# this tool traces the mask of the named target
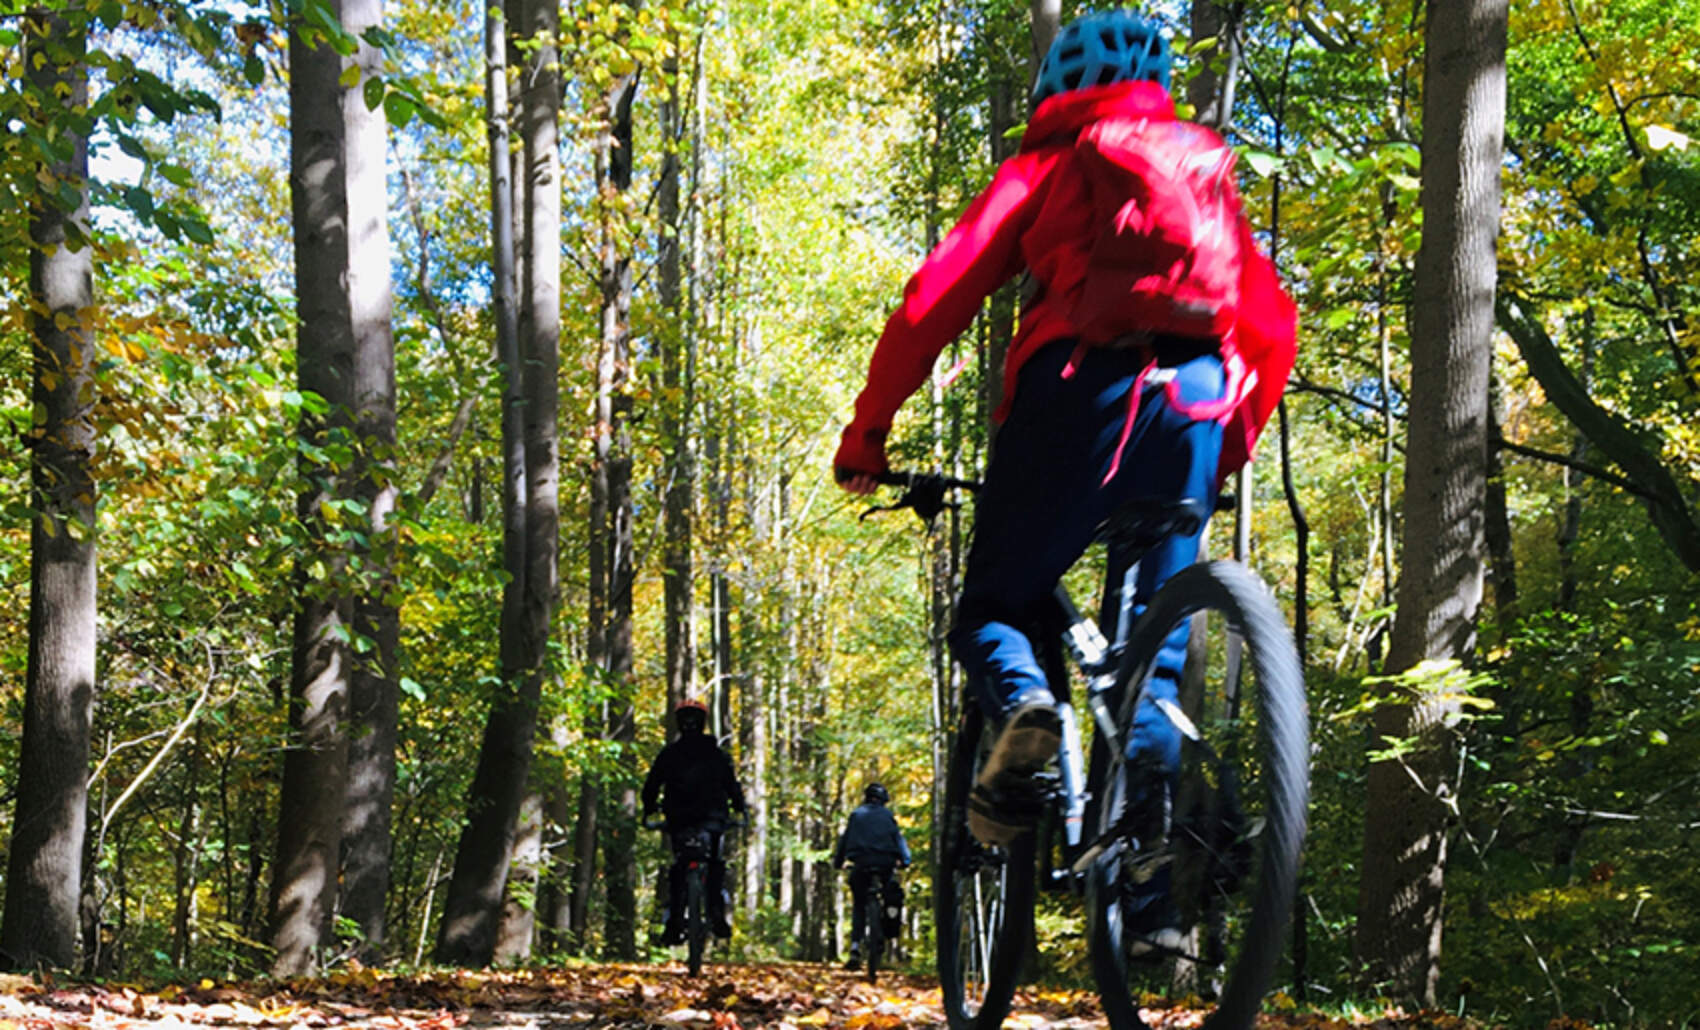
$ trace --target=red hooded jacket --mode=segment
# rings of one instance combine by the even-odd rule
[[[1075,141],[1081,130],[1104,117],[1175,119],[1174,103],[1163,86],[1141,80],[1066,92],[1042,102],[1025,131],[1019,153],[1002,163],[995,176],[908,281],[902,302],[889,318],[872,355],[867,381],[834,459],[836,468],[871,473],[887,471],[883,442],[898,408],[926,381],[942,348],[970,326],[985,297],[1026,268],[1043,288],[1021,313],[1019,330],[1007,353],[1004,399],[994,417],[1001,421],[1007,412],[1022,365],[1045,343],[1081,335],[1066,315],[1077,301],[1096,229],[1085,176],[1076,165]],[[1227,418],[1219,475],[1225,476],[1248,461],[1257,436],[1278,403],[1292,366],[1296,347],[1296,307],[1280,286],[1272,263],[1257,250],[1242,217],[1243,268],[1236,326],[1223,341],[1224,358],[1237,354],[1250,376],[1243,400]]]

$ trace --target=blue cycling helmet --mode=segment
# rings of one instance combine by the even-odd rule
[[[1125,81],[1148,80],[1169,88],[1171,61],[1169,44],[1156,25],[1127,9],[1118,9],[1083,16],[1061,30],[1043,59],[1033,93],[1034,104],[1064,92]]]

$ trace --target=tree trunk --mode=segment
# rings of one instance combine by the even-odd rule
[[[533,788],[523,799],[517,824],[503,906],[492,957],[495,963],[501,965],[518,965],[530,957],[535,936],[536,890],[539,880],[545,819],[542,791]]]
[[[528,789],[535,730],[557,589],[558,511],[558,381],[560,314],[558,123],[560,95],[557,6],[550,0],[515,4],[517,29],[536,40],[524,77],[520,117],[524,143],[522,212],[524,267],[514,344],[502,358],[507,379],[503,413],[504,467],[504,564],[510,574],[502,611],[502,683],[486,725],[435,952],[439,963],[480,966],[491,962],[520,810]],[[504,217],[497,149],[492,147],[493,232],[498,242],[515,221]],[[491,72],[492,132],[497,132],[496,75]],[[500,44],[489,39],[486,59]]]
[[[390,521],[395,508],[396,387],[386,183],[386,121],[383,112],[369,109],[359,91],[351,91],[344,101],[348,159],[347,190],[350,218],[348,280],[354,351],[353,406],[358,450],[352,491],[367,506],[367,541],[357,554],[360,591],[353,608],[354,635],[370,643],[353,657],[349,687],[350,732],[347,788],[343,819],[341,912],[356,924],[361,932],[360,957],[369,964],[380,960],[385,939],[385,909],[390,882],[391,828],[399,697],[397,674],[400,621],[396,602],[397,537]],[[343,26],[355,34],[382,23],[381,0],[344,0]],[[366,76],[382,74],[382,53],[363,43],[356,57]]]
[[[333,466],[313,456],[330,443],[351,446],[355,343],[351,284],[349,105],[362,103],[360,85],[343,86],[344,60],[327,40],[309,41],[297,30],[290,37],[292,193],[295,230],[299,389],[325,401],[322,415],[303,407],[300,422],[302,488],[296,513],[309,543],[298,556],[289,715],[291,744],[285,754],[270,909],[274,976],[305,976],[318,970],[318,948],[328,940],[336,898],[348,756],[349,651],[345,639],[350,620],[345,553],[333,540],[321,512],[350,489]],[[356,0],[336,5],[338,19],[357,15]]]
[[[535,917],[539,924],[539,941],[546,951],[557,954],[572,947],[572,873],[570,829],[574,821],[565,775],[541,788],[544,807],[541,865]],[[561,733],[557,738],[564,747],[566,734]]]
[[[68,145],[61,160],[38,168],[39,191],[30,198],[30,301],[38,313],[31,319],[35,419],[25,438],[31,452],[32,502],[28,652],[15,812],[7,868],[5,908],[0,925],[0,963],[24,971],[43,965],[70,969],[77,961],[80,887],[86,811],[89,743],[96,678],[96,485],[90,470],[96,439],[91,413],[97,352],[89,319],[93,304],[93,250],[83,240],[88,214],[88,150],[86,137],[68,128],[65,115],[89,104],[84,35],[61,15],[33,10],[24,21],[26,79],[43,136],[51,124]],[[68,211],[54,198],[62,182],[76,204]]]
[[[1504,479],[1503,450],[1498,443],[1502,438],[1497,377],[1490,377],[1489,396],[1486,405],[1488,424],[1487,476],[1484,515],[1484,540],[1488,559],[1486,579],[1493,592],[1494,619],[1501,643],[1509,638],[1519,615],[1517,579],[1511,524]]]
[[[1412,305],[1411,385],[1400,580],[1387,668],[1404,673],[1427,659],[1468,661],[1473,654],[1482,593],[1489,378],[1505,91],[1506,0],[1439,0],[1428,8],[1422,148],[1424,236],[1416,264]],[[1416,738],[1418,752],[1370,764],[1358,917],[1358,955],[1372,979],[1397,998],[1433,1006],[1438,982],[1449,786],[1444,720],[1449,704],[1438,693],[1419,689],[1375,710],[1376,740]]]
[[[601,359],[598,364],[598,409],[607,424],[598,426],[599,447],[607,481],[607,522],[598,529],[605,535],[607,554],[606,676],[612,692],[609,729],[612,740],[628,751],[635,742],[635,713],[631,696],[633,595],[635,583],[632,488],[630,311],[632,295],[631,255],[625,250],[627,235],[621,201],[631,186],[633,137],[632,106],[638,83],[636,70],[616,80],[605,97],[607,123],[598,157],[598,195],[604,198],[601,248]],[[637,796],[629,781],[618,787],[604,836],[604,879],[606,890],[605,951],[611,959],[636,959],[635,825]]]
[[[1215,40],[1208,50],[1195,54],[1201,69],[1188,85],[1187,99],[1194,109],[1193,120],[1221,132],[1231,124],[1235,93],[1239,52],[1234,9],[1216,0],[1194,0],[1190,7],[1190,36],[1193,41]]]
[[[1061,28],[1061,0],[1030,0],[1030,7],[1032,27],[1032,48],[1029,83],[1030,87],[1035,82],[1043,59]]]
[[[200,832],[197,784],[200,761],[199,739],[183,756],[184,784],[182,792],[182,812],[173,853],[173,903],[171,964],[174,969],[182,970],[190,957]]]
[[[574,834],[574,854],[570,926],[574,947],[581,952],[585,950],[588,937],[591,906],[597,878],[596,848],[601,796],[600,787],[591,773],[587,772],[582,775]]]
[[[1560,581],[1555,606],[1558,611],[1572,611],[1580,585],[1580,579],[1576,566],[1576,546],[1580,536],[1583,497],[1582,476],[1569,466],[1561,470],[1564,493],[1563,511],[1556,536]],[[1594,318],[1591,308],[1585,315],[1579,382],[1585,392],[1592,386],[1595,350]],[[1574,434],[1568,456],[1575,463],[1584,462],[1589,456],[1588,437],[1579,431]]]
[[[682,289],[680,173],[680,150],[684,146],[677,56],[670,54],[662,70],[666,92],[659,115],[663,150],[658,199],[659,227],[657,245],[659,262],[658,297],[665,320],[658,342],[661,353],[661,434],[665,462],[663,472],[664,541],[663,550],[666,711],[671,712],[690,692],[693,664],[692,545],[695,476],[691,417],[694,401],[694,381],[686,376],[691,327],[686,323]]]

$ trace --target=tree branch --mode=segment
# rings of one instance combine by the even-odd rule
[[[1527,366],[1552,402],[1593,445],[1597,447],[1637,485],[1636,495],[1642,499],[1661,537],[1688,569],[1700,572],[1700,530],[1672,471],[1659,459],[1660,448],[1614,414],[1596,403],[1568,367],[1546,330],[1527,302],[1502,289],[1496,304],[1497,322],[1516,344]]]

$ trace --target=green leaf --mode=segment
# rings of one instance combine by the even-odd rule
[[[1266,178],[1280,171],[1285,163],[1285,159],[1277,155],[1264,151],[1252,149],[1247,149],[1241,155],[1249,169],[1257,176]]]
[[[366,80],[363,87],[363,98],[368,111],[374,111],[384,102],[386,89],[383,79],[379,77],[371,77]]]
[[[123,196],[127,207],[140,219],[145,222],[152,220],[154,212],[154,203],[150,192],[145,188],[138,186],[132,186],[124,189]]]
[[[264,64],[256,54],[250,54],[245,59],[243,65],[243,77],[252,86],[258,86],[263,82],[265,74]]]
[[[162,163],[156,167],[160,175],[171,183],[184,188],[189,188],[193,183],[193,176],[189,169],[179,165],[167,163]]]
[[[210,227],[205,220],[196,216],[182,218],[182,225],[184,233],[193,242],[206,246],[212,245],[216,240]]]
[[[398,129],[406,127],[420,109],[409,97],[397,92],[390,92],[383,99],[386,119],[391,126]]]

